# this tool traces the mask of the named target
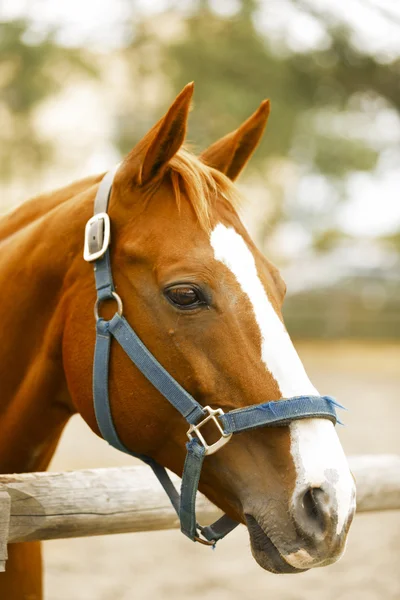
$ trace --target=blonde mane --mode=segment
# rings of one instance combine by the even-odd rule
[[[178,209],[180,208],[183,193],[190,203],[202,228],[208,232],[211,227],[211,213],[217,199],[222,196],[232,207],[238,206],[240,198],[238,191],[229,179],[219,171],[208,166],[192,153],[185,149],[181,149],[169,162],[167,173],[170,177]],[[25,202],[9,213],[0,217],[0,240],[6,237],[50,211],[60,204],[69,200],[74,196],[97,184],[102,179],[103,175],[90,176],[53,191],[41,194]],[[161,181],[159,181],[150,187],[147,194],[148,198],[155,192]]]
[[[185,149],[181,149],[170,161],[168,165],[178,209],[180,208],[182,192],[186,195],[196,215],[201,226],[208,232],[211,226],[211,213],[218,196],[222,196],[226,201],[234,207],[238,205],[240,198],[239,193],[229,178],[219,171],[207,165],[200,159]]]

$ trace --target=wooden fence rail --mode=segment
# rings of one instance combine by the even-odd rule
[[[132,532],[179,528],[179,522],[164,492],[148,467],[134,467],[92,469],[60,473],[48,472],[0,475],[0,570],[4,571],[7,554],[7,543]],[[357,483],[357,511],[362,512],[400,509],[400,455],[364,455],[350,457],[349,462]],[[211,522],[221,514],[218,509],[199,494],[197,509],[200,522]],[[179,486],[179,479],[173,475],[175,484]]]

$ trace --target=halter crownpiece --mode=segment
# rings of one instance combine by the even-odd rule
[[[233,434],[265,426],[284,426],[295,420],[316,417],[329,419],[335,424],[339,422],[334,406],[344,408],[329,396],[300,396],[239,408],[226,413],[220,408],[203,407],[168,373],[147,348],[123,316],[122,300],[116,292],[113,284],[109,251],[110,239],[110,221],[107,211],[113,180],[117,167],[105,175],[99,186],[95,199],[94,216],[88,221],[85,231],[84,258],[87,262],[93,262],[97,295],[95,306],[96,330],[93,376],[93,394],[96,419],[101,435],[112,446],[143,461],[151,467],[167,494],[180,519],[181,531],[191,539],[212,546],[239,524],[225,514],[209,527],[202,527],[196,522],[195,502],[203,462],[206,456],[214,453],[228,443]],[[139,370],[168,401],[177,409],[190,425],[188,432],[187,453],[182,476],[181,495],[177,492],[165,468],[150,457],[130,451],[120,440],[114,424],[109,399],[109,358],[112,337],[116,340]],[[99,316],[98,307],[101,302],[113,298],[117,303],[117,311],[108,322]],[[214,424],[220,436],[215,443],[208,445],[201,431],[206,422]]]

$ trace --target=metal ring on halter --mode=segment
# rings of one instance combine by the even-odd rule
[[[202,538],[198,536],[194,536],[193,540],[207,546],[215,546],[216,542],[215,540],[210,541]]]
[[[123,304],[121,299],[119,295],[115,292],[111,292],[113,297],[117,304],[117,311],[120,317],[123,313]],[[99,312],[98,311],[100,302],[106,301],[104,300],[103,300],[97,299],[94,306],[94,314],[96,321],[98,321],[100,317],[99,316]]]

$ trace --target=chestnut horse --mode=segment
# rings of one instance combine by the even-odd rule
[[[235,131],[216,142],[198,158],[182,149],[193,85],[185,86],[166,114],[125,158],[115,175],[109,208],[112,225],[111,261],[116,289],[123,299],[126,318],[159,362],[201,404],[227,410],[308,393],[317,395],[284,328],[281,309],[286,289],[277,269],[257,250],[235,211],[236,192],[232,183],[245,165],[262,135],[269,113],[269,101],[264,101],[256,112]],[[35,197],[0,221],[2,305],[0,467],[2,473],[46,470],[62,431],[70,416],[78,412],[99,436],[92,399],[92,375],[95,334],[93,315],[95,291],[91,266],[82,259],[84,226],[91,214],[101,175],[90,177],[50,194]],[[298,572],[332,563],[342,555],[355,504],[354,483],[333,424],[324,418],[307,418],[284,426],[241,433],[205,461],[199,489],[231,517],[247,525],[254,557],[263,568],[276,573]],[[115,426],[124,445],[135,452],[146,454],[180,475],[183,469],[187,423],[136,368],[118,345],[111,349],[110,396]],[[9,600],[42,599],[40,543],[10,544],[6,573],[0,574],[0,597]],[[103,315],[113,314],[113,306],[103,306]]]

